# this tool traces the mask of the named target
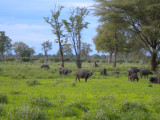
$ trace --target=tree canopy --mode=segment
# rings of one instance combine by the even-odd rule
[[[99,4],[95,4],[95,12],[94,12],[96,16],[100,16],[100,17],[99,21],[102,23],[106,22],[108,23],[112,23],[116,25],[119,25],[121,29],[124,29],[133,33],[137,37],[137,41],[141,41],[143,44],[145,48],[151,55],[151,68],[152,70],[156,70],[157,65],[159,64],[157,60],[157,54],[160,48],[159,49],[160,39],[160,13],[160,1],[158,0],[150,1],[152,0],[108,0],[94,0]]]

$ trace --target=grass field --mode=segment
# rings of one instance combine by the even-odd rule
[[[141,68],[147,68],[150,66],[136,63],[129,64],[129,63],[118,64],[117,68],[114,68],[110,65],[103,63],[98,67],[91,70],[92,63],[83,63],[82,69],[89,70],[93,72],[93,76],[89,78],[87,84],[83,78],[80,83],[78,82],[76,83],[74,74],[77,69],[75,63],[65,63],[65,67],[72,68],[72,73],[68,75],[59,75],[58,71],[59,67],[58,63],[49,62],[50,70],[44,69],[40,69],[41,63],[37,62],[32,63],[10,62],[0,62],[0,119],[3,120],[79,120],[136,120],[160,120],[160,86],[157,84],[150,84],[148,79],[140,79],[139,82],[134,82],[128,81],[127,74],[127,69],[132,66],[135,66]],[[99,72],[100,67],[105,67],[108,72],[120,71],[120,75],[113,75],[101,76]],[[156,76],[155,72],[152,76]]]

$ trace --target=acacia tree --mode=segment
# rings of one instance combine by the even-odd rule
[[[44,50],[45,58],[45,63],[47,60],[47,56],[48,50],[49,52],[52,48],[52,41],[51,43],[48,39],[48,41],[46,41],[41,44],[42,46],[42,50]]]
[[[86,60],[89,56],[89,53],[93,51],[91,48],[91,45],[85,42],[82,42],[81,53],[82,58]]]
[[[119,26],[111,24],[112,23],[106,23],[98,27],[97,32],[97,36],[93,39],[95,46],[96,44],[96,49],[99,51],[114,53],[114,58],[113,67],[116,67],[117,55],[118,52],[125,51],[127,48],[127,44],[126,40],[127,40],[125,36],[123,31],[121,30],[119,30]]]
[[[95,15],[100,16],[100,21],[103,22],[112,22],[115,24],[120,24],[122,28],[129,28],[125,30],[127,30],[132,32],[136,35],[137,35],[138,40],[142,42],[146,49],[151,55],[151,70],[156,70],[157,65],[159,64],[159,61],[157,61],[157,54],[160,48],[159,46],[160,42],[160,13],[160,1],[158,0],[123,0],[123,2],[122,2],[118,0],[108,0],[110,1],[104,0],[94,0],[99,4],[95,5]]]
[[[62,23],[59,19],[61,11],[63,7],[64,6],[59,6],[56,11],[56,6],[54,11],[51,11],[51,18],[47,17],[44,17],[45,21],[49,24],[51,25],[53,34],[55,34],[57,38],[56,42],[59,44],[59,48],[61,60],[62,64],[61,62],[61,67],[64,67],[64,62],[63,53],[63,49],[62,45],[63,41],[62,39],[64,36],[62,28],[63,26],[63,21]]]
[[[8,51],[10,48],[11,50],[11,45],[12,47],[11,43],[11,39],[7,36],[6,36],[4,31],[0,31],[0,53],[3,61],[4,59],[4,53]]]
[[[63,20],[65,27],[68,33],[69,38],[73,46],[75,54],[76,54],[76,60],[77,68],[81,68],[81,47],[82,37],[82,33],[83,29],[87,28],[87,27],[89,23],[84,21],[84,18],[88,15],[89,11],[85,7],[81,8],[78,7],[74,9],[71,12],[71,14],[69,18],[69,21],[65,20]]]

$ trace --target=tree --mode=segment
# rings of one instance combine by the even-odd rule
[[[123,0],[123,2],[122,2],[118,0],[108,0],[110,1],[102,0],[94,0],[100,4],[95,5],[95,15],[100,16],[100,22],[114,22],[112,23],[121,25],[122,28],[127,28],[126,30],[131,32],[135,34],[136,35],[138,39],[137,40],[141,41],[145,47],[146,50],[150,53],[151,57],[151,70],[156,70],[156,68],[159,63],[159,61],[157,61],[157,54],[160,48],[159,46],[160,42],[160,13],[160,1],[158,0]]]
[[[62,45],[63,41],[62,39],[64,36],[62,28],[63,26],[63,22],[60,22],[59,18],[60,16],[61,11],[63,7],[64,6],[59,6],[57,10],[56,11],[56,6],[54,11],[51,11],[52,17],[51,18],[47,17],[44,17],[45,21],[49,24],[51,25],[53,34],[55,34],[57,38],[56,42],[59,44],[59,48],[61,59],[61,63],[62,61],[61,66],[62,67],[64,67],[64,62],[63,53],[63,49]]]
[[[82,42],[81,49],[81,55],[83,59],[87,59],[89,57],[89,53],[93,51],[91,48],[91,45],[85,42]]]
[[[29,46],[22,42],[15,42],[15,44],[14,42],[12,46],[15,53],[17,57],[31,57],[32,54],[35,53],[33,48],[29,48]]]
[[[45,57],[45,61],[47,61],[47,56],[48,50],[49,52],[52,48],[52,41],[51,43],[48,39],[48,41],[46,41],[41,44],[42,46],[42,50],[44,50]]]
[[[76,60],[77,68],[81,68],[81,50],[82,34],[82,30],[86,28],[87,28],[87,27],[89,23],[84,21],[84,18],[88,15],[89,11],[88,12],[87,8],[83,7],[85,8],[80,8],[78,7],[74,9],[71,12],[71,14],[69,18],[69,22],[65,20],[63,20],[65,27],[68,33],[69,38],[73,46],[74,51],[76,55]]]
[[[69,44],[65,43],[64,45],[63,43],[63,51],[65,56],[69,56],[73,55],[72,51],[71,44]]]
[[[99,51],[114,53],[114,60],[113,67],[116,67],[117,55],[117,53],[121,51],[125,51],[127,49],[126,46],[127,43],[124,31],[120,30],[120,27],[117,25],[115,25],[110,23],[106,23],[98,27],[97,32],[98,33],[96,37],[94,39],[94,44],[96,45],[96,49]]]
[[[7,36],[6,36],[4,31],[0,31],[0,53],[3,61],[4,59],[4,53],[10,50],[11,48],[11,39]]]

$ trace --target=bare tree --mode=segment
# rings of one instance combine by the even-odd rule
[[[59,6],[56,11],[56,5],[55,8],[52,12],[51,10],[51,18],[47,17],[44,17],[45,21],[49,24],[50,24],[53,29],[52,30],[53,34],[55,34],[57,38],[56,42],[59,44],[59,48],[61,59],[61,63],[62,61],[61,66],[62,67],[64,67],[64,63],[63,52],[62,42],[64,41],[62,39],[64,36],[62,32],[64,31],[62,29],[63,25],[63,21],[62,23],[59,19],[61,11],[63,7],[64,6]]]

